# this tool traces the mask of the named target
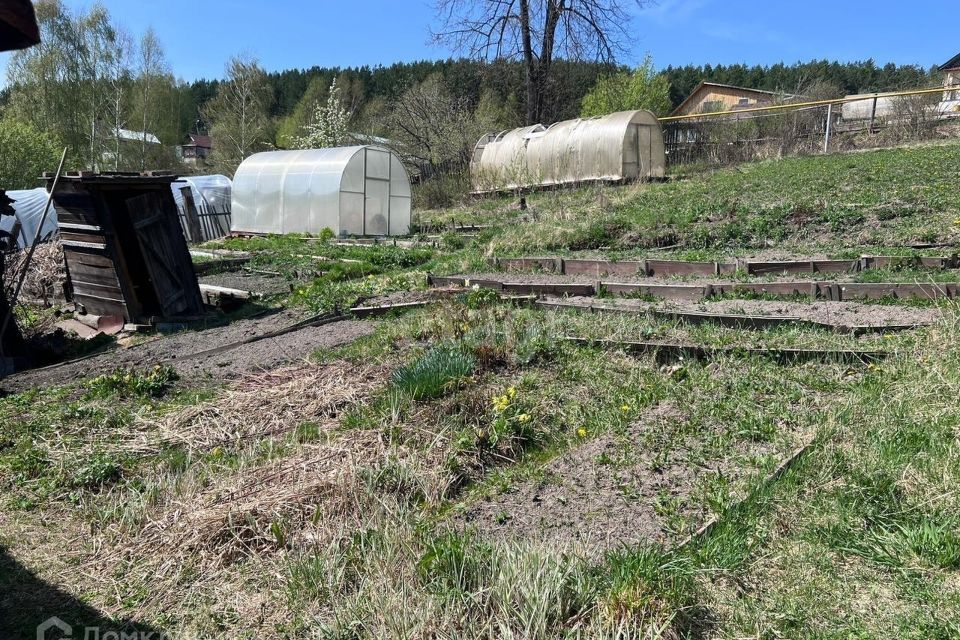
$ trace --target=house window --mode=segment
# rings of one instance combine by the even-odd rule
[[[740,98],[738,102],[739,107],[740,106],[746,106],[750,104],[749,98]]]

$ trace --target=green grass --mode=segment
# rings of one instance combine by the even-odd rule
[[[646,255],[659,246],[670,246],[675,258],[710,260],[774,244],[779,248],[801,252],[841,254],[856,247],[856,253],[891,248],[903,253],[903,245],[914,242],[957,241],[959,229],[954,222],[960,214],[951,169],[960,158],[960,145],[949,144],[760,162],[665,183],[622,188],[588,188],[573,192],[531,194],[527,197],[534,222],[519,222],[520,212],[508,209],[509,199],[491,200],[485,206],[468,209],[470,222],[502,224],[487,245],[498,255],[520,255],[545,251],[562,254],[598,252],[620,258]],[[613,204],[603,209],[597,203],[601,191]],[[424,220],[444,220],[444,214],[424,214]]]
[[[221,392],[158,370],[107,372],[91,381],[0,398],[0,516],[7,553],[28,558],[40,577],[113,614],[134,615],[174,635],[275,637],[772,638],[958,637],[960,613],[960,450],[957,445],[960,381],[960,315],[953,304],[942,305],[944,319],[932,328],[883,336],[852,336],[795,326],[753,332],[627,316],[511,308],[494,293],[477,290],[431,308],[377,321],[373,335],[314,355],[317,368],[339,360],[383,371],[380,386],[333,409],[288,420],[278,414],[270,432],[241,445],[194,448],[167,435],[165,419]],[[959,209],[955,174],[960,144],[762,162],[663,183],[531,194],[527,213],[504,197],[424,214],[424,221],[495,224],[473,241],[446,235],[439,248],[346,247],[295,237],[230,238],[217,246],[257,252],[253,267],[298,281],[287,303],[317,313],[348,307],[367,297],[424,288],[426,274],[485,269],[486,255],[573,254],[628,258],[652,254],[704,261],[766,249],[855,257],[861,253],[917,255],[902,245],[915,240],[957,240]],[[559,341],[563,335],[630,340],[664,340],[712,346],[886,349],[894,355],[878,365],[794,364],[737,356],[662,364],[649,357]],[[662,543],[637,535],[614,545],[556,545],[551,533],[574,524],[601,535],[597,512],[648,506]],[[942,281],[953,273],[906,268],[858,273],[859,281]],[[588,487],[596,478],[612,479],[600,495],[564,493],[554,468],[565,469],[564,481]],[[565,499],[569,508],[543,531],[522,524]],[[777,478],[770,473],[804,442],[807,453]],[[283,390],[261,380],[254,392],[270,398]],[[716,526],[678,546],[711,517]],[[492,518],[476,517],[489,504]]]

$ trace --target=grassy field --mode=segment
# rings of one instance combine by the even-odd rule
[[[855,336],[799,326],[758,331],[678,324],[654,319],[513,307],[488,290],[472,290],[425,309],[377,321],[373,332],[348,345],[318,351],[305,361],[230,381],[184,377],[168,366],[121,370],[0,398],[0,637],[33,637],[36,624],[53,613],[78,625],[160,632],[176,637],[231,638],[951,638],[960,636],[960,311],[952,301],[937,305],[942,317],[931,327],[895,334]],[[960,205],[956,181],[960,145],[942,145],[766,162],[663,183],[532,194],[525,212],[510,197],[475,200],[453,210],[422,212],[420,222],[490,224],[473,239],[445,233],[435,248],[346,247],[294,237],[229,240],[219,246],[257,252],[253,267],[289,278],[294,290],[264,303],[319,314],[372,297],[425,289],[425,275],[485,270],[488,255],[666,256],[705,259],[772,252],[840,256],[914,252],[905,244],[958,241]],[[892,355],[881,363],[785,363],[733,353],[709,359],[664,359],[573,343],[563,337],[680,341],[711,347],[786,347],[887,350]],[[947,279],[947,272],[859,273],[863,281]]]

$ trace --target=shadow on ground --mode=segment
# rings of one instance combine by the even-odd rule
[[[128,620],[116,620],[85,604],[69,593],[42,580],[12,557],[6,549],[0,546],[0,638],[12,640],[42,638],[46,640],[81,640],[87,637],[98,637],[87,633],[87,628],[98,628],[101,639],[107,633],[125,634],[117,637],[158,638],[163,636],[162,632],[154,627]],[[45,623],[49,626],[44,634],[38,634],[38,627]],[[54,616],[70,628],[62,626],[51,620]]]

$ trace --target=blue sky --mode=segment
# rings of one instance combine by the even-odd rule
[[[772,0],[660,0],[652,7],[634,11],[632,50],[622,61],[633,64],[650,51],[658,67],[691,63],[772,63],[825,58],[845,61],[873,58],[879,63],[940,64],[960,51],[960,43],[952,0],[900,2],[844,0],[807,0],[801,3]],[[225,60],[237,52],[253,53],[269,71],[297,67],[372,65],[449,56],[453,52],[428,43],[428,26],[437,20],[429,0],[166,0],[159,2],[140,0],[104,0],[115,21],[137,34],[152,24],[163,43],[175,74],[187,80],[222,76]],[[73,8],[88,8],[90,0],[65,0]],[[0,66],[5,67],[9,54],[0,54]]]

